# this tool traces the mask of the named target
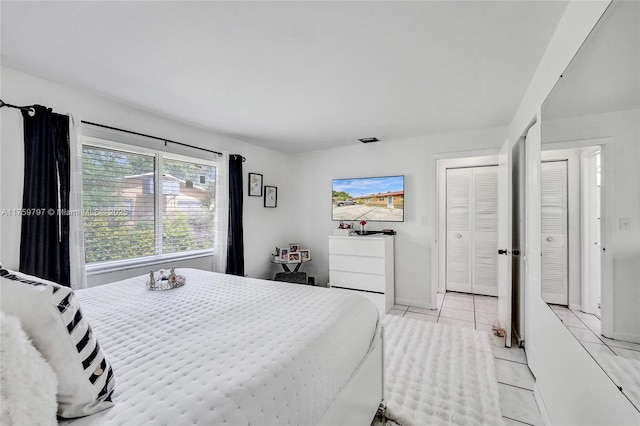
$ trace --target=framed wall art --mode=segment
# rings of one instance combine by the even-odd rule
[[[265,185],[264,188],[264,207],[269,208],[273,208],[277,207],[277,188],[278,187]]]
[[[263,181],[263,175],[256,173],[251,173],[250,171],[248,181],[248,195],[253,196],[262,197]]]

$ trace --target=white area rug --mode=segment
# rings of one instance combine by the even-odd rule
[[[494,358],[487,333],[459,327],[388,315],[384,317],[385,333],[385,384],[386,418],[403,426],[434,425],[504,425],[500,407],[500,400],[495,370]]]

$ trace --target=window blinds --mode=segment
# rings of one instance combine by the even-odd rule
[[[83,222],[85,238],[86,263],[108,262],[149,256],[209,249],[213,249],[214,239],[214,207],[215,201],[216,167],[212,165],[166,158],[161,153],[139,153],[84,144],[83,149]],[[161,194],[156,194],[157,186],[161,186]]]

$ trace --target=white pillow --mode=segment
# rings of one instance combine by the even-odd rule
[[[58,415],[67,418],[86,416],[101,411],[114,405],[111,399],[115,382],[112,368],[82,312],[73,292],[69,287],[62,286],[39,278],[8,270],[0,266],[0,290],[1,309],[6,312],[15,315],[21,320],[23,328],[31,338],[34,345],[51,365],[58,376]]]
[[[57,425],[56,415],[57,407],[56,396],[57,382],[56,375],[52,368],[30,342],[17,317],[0,312],[0,401],[0,424],[9,426],[14,425]]]

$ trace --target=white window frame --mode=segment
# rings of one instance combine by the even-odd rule
[[[134,154],[153,156],[155,164],[154,182],[155,188],[161,188],[163,172],[162,167],[165,159],[201,164],[216,167],[216,175],[220,166],[217,162],[205,159],[160,151],[88,136],[82,136],[82,147],[86,146],[121,151]],[[207,249],[194,250],[176,253],[160,254],[129,259],[91,263],[86,265],[86,274],[90,275],[118,271],[159,264],[164,262],[185,260],[211,256],[215,254],[213,248]],[[162,244],[163,227],[161,215],[162,196],[162,191],[156,189],[155,194],[154,216],[155,222],[155,244],[156,252],[160,251]]]

